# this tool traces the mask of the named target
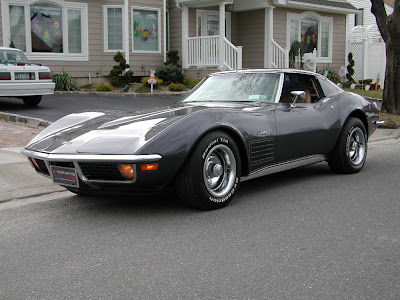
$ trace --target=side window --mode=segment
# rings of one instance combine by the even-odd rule
[[[335,94],[342,92],[343,90],[336,85],[334,83],[327,79],[322,77],[320,77],[319,80],[321,87],[325,96],[328,97]]]
[[[313,76],[305,74],[296,74],[286,73],[284,76],[284,82],[281,96],[280,101],[282,103],[291,103],[292,101],[290,93],[293,91],[304,91],[306,95],[305,100],[298,103],[313,103],[319,101],[321,97],[320,93],[319,93]]]

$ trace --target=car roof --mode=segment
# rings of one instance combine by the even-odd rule
[[[291,69],[287,68],[289,69],[247,69],[228,71],[218,72],[210,74],[211,76],[214,75],[226,74],[245,73],[295,73],[300,74],[317,75],[321,75],[310,71],[295,69]]]
[[[22,50],[16,48],[4,47],[0,47],[0,50],[11,50],[18,51],[22,52]]]

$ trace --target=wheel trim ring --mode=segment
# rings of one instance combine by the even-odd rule
[[[227,196],[233,187],[235,183],[236,177],[236,160],[234,155],[232,151],[228,146],[220,144],[213,147],[208,153],[204,161],[203,168],[203,178],[205,186],[208,192],[214,197],[221,198]],[[215,177],[210,178],[209,161],[216,155],[221,163],[223,172],[218,178],[217,183],[215,183]],[[212,184],[208,181],[211,179]]]
[[[347,147],[347,155],[349,159],[350,163],[356,166],[363,162],[364,158],[365,158],[366,148],[366,140],[364,132],[358,127],[356,127],[351,130],[348,136]]]

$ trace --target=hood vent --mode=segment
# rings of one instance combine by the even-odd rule
[[[250,160],[251,164],[266,163],[264,162],[274,161],[275,149],[275,138],[271,137],[272,138],[266,138],[261,140],[251,141],[250,144]]]

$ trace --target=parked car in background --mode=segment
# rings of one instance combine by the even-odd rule
[[[201,209],[216,209],[228,205],[242,181],[323,161],[327,161],[333,171],[343,173],[356,173],[362,169],[366,160],[368,137],[375,131],[378,118],[378,106],[358,95],[346,92],[319,74],[291,69],[273,70],[244,70],[215,73],[202,81],[181,101],[171,107],[138,112],[116,111],[104,111],[84,112],[66,116],[50,125],[29,143],[22,152],[28,157],[36,172],[78,194],[140,194],[153,192],[174,184],[179,197],[190,206]]]
[[[18,49],[12,48],[0,47],[0,97],[13,97],[22,99],[26,105],[35,105],[39,104],[42,98],[42,95],[48,95],[53,94],[55,85],[52,81],[52,76],[49,68],[48,67],[30,63],[22,51]]]

